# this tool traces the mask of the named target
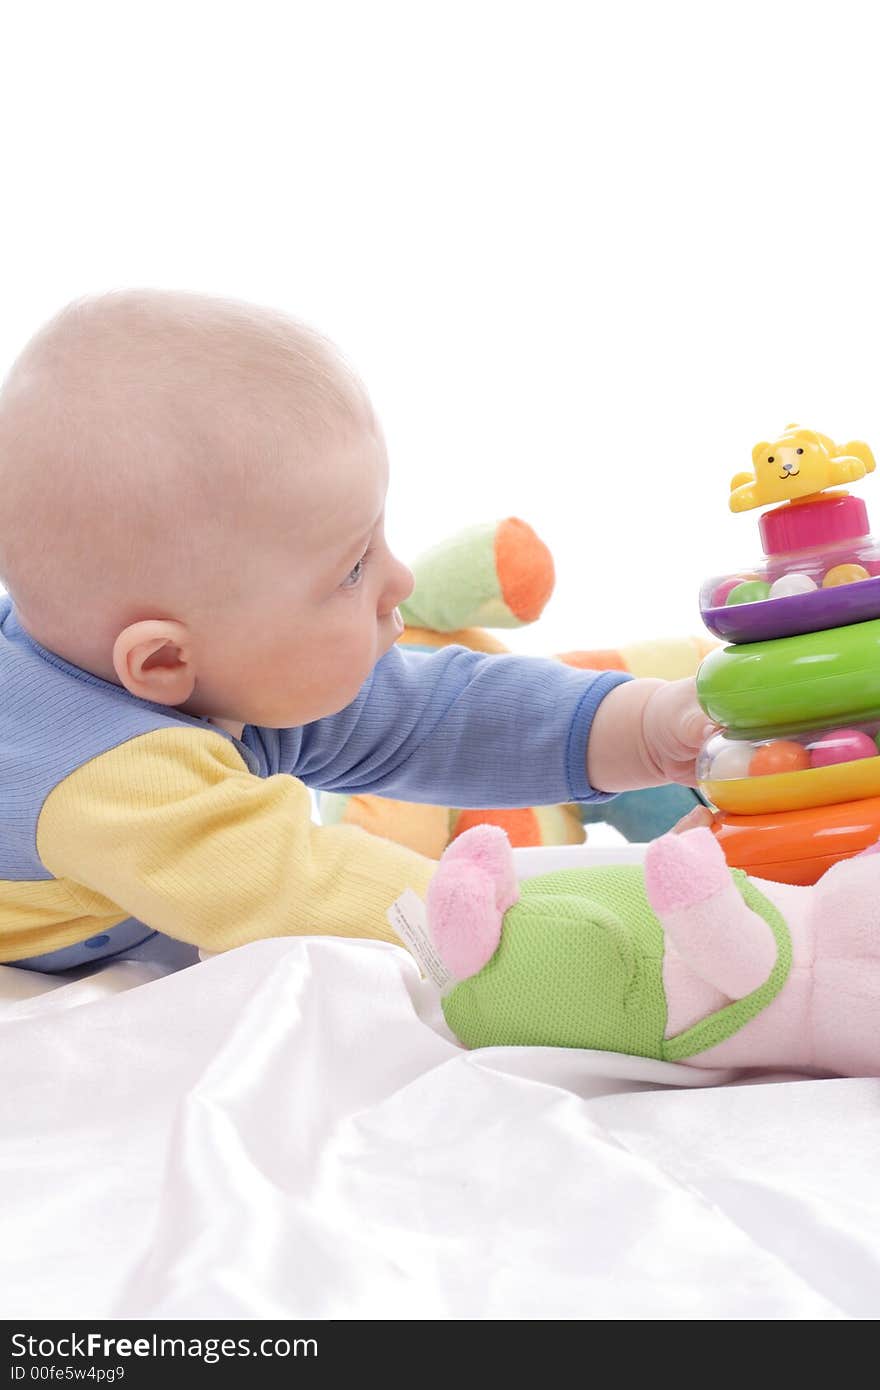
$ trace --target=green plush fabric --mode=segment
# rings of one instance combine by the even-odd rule
[[[672,1039],[664,1039],[668,1011],[662,980],[664,933],[646,898],[641,865],[558,871],[520,883],[520,900],[506,912],[500,947],[480,973],[456,985],[442,1001],[447,1023],[466,1046],[543,1045],[606,1050],[670,1061],[692,1056],[731,1036],[768,1004],[782,987],[791,965],[791,939],[781,914],[737,870],[734,877],[749,906],[766,918],[779,947],[776,965],[766,983],[746,998],[724,1008]]]
[[[640,865],[559,871],[521,882],[519,901],[507,911],[499,949],[479,974],[458,984],[442,1001],[448,1025],[467,1046],[534,1045],[584,1047],[657,1057],[666,1022],[666,1004],[661,977],[663,930],[648,905]]]

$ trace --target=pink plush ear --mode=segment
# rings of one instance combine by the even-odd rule
[[[477,866],[493,880],[496,905],[502,913],[520,898],[511,846],[506,834],[500,827],[484,824],[474,826],[452,841],[442,855],[441,863],[466,862]]]
[[[447,848],[429,886],[426,901],[429,930],[443,961],[460,981],[480,971],[494,954],[500,941],[504,913],[519,897],[510,844],[504,832],[497,827],[481,824],[465,832]]]
[[[466,979],[480,971],[496,951],[501,937],[502,916],[497,907],[492,883],[488,876],[474,865],[453,862],[438,869],[428,888],[427,899],[428,929],[443,962],[458,980]]]

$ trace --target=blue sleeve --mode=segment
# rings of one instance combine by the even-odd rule
[[[632,677],[618,671],[581,671],[554,660],[518,655],[482,655],[462,646],[449,646],[431,654],[394,647],[382,658],[352,704],[336,714],[296,729],[259,729],[272,768],[292,774],[313,789],[345,793],[380,793],[397,799],[471,808],[507,807],[607,800],[609,795],[592,789],[586,778],[586,750],[595,711],[607,692]]]

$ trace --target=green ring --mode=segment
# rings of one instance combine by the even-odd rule
[[[875,715],[880,708],[880,619],[847,626],[761,642],[729,646],[713,652],[703,661],[697,675],[698,698],[706,714],[714,721],[738,732],[797,724],[804,725]]]

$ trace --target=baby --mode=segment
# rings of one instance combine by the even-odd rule
[[[313,824],[308,788],[476,807],[601,800],[617,792],[675,781],[693,783],[695,755],[708,730],[691,681],[633,680],[619,672],[585,672],[526,655],[485,656],[455,645],[428,655],[395,647],[413,576],[390,550],[383,529],[388,467],[382,433],[362,384],[327,340],[291,319],[256,307],[192,295],[131,290],[75,302],[25,346],[0,394],[0,642],[0,962],[49,971],[133,954],[177,965],[260,938],[289,934],[329,934],[395,941],[385,911],[408,885],[424,897],[435,863],[356,828]]]

